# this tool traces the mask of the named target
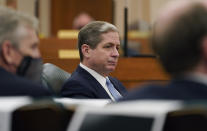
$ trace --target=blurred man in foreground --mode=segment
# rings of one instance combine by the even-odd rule
[[[38,46],[39,41],[37,35],[38,24],[38,20],[35,18],[8,8],[0,6],[0,79],[0,96],[32,96],[36,97],[43,96],[47,96],[51,94],[42,87],[35,83],[40,82],[41,68],[41,58]],[[34,80],[35,81],[31,81],[31,79]]]
[[[172,79],[168,84],[164,86],[156,85],[149,85],[137,90],[130,93],[124,100],[145,99],[171,99],[186,100],[203,99],[207,99],[207,2],[203,1],[192,1],[186,0],[182,1],[178,0],[179,1],[172,1],[163,9],[156,22],[153,30],[152,41],[152,46],[160,61],[166,71],[171,75]]]

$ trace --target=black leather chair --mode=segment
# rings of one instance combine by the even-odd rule
[[[45,63],[43,66],[42,80],[42,84],[57,95],[57,97],[60,93],[61,88],[64,83],[71,75],[71,74],[54,65],[54,64],[49,63]]]

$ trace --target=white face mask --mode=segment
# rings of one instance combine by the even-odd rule
[[[31,80],[39,84],[41,84],[41,81],[42,67],[43,69],[42,64],[43,66],[42,59],[40,58],[33,58],[30,56],[24,56],[24,57],[21,62],[17,69],[16,74],[23,77]]]

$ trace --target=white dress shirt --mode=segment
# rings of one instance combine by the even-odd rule
[[[110,97],[114,102],[115,100],[108,89],[106,83],[106,78],[107,78],[109,77],[104,77],[95,71],[89,68],[81,63],[80,62],[80,67],[81,67],[91,74],[101,85]]]

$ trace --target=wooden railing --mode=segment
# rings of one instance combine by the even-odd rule
[[[39,46],[41,54],[43,58],[59,58],[59,52],[57,52],[63,49],[78,49],[77,44],[77,39],[59,39],[55,37],[54,38],[50,38],[40,39],[40,46]]]

